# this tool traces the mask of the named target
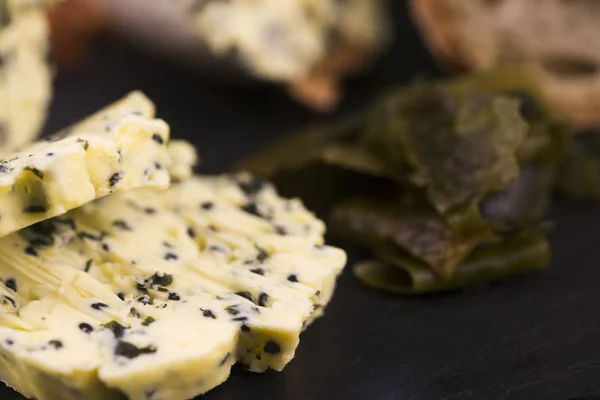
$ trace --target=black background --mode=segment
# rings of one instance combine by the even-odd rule
[[[577,204],[558,199],[552,209],[557,228],[551,239],[555,254],[550,270],[522,278],[452,294],[410,299],[394,297],[364,288],[352,276],[349,269],[341,277],[336,295],[324,319],[318,321],[304,334],[296,357],[283,373],[250,374],[235,370],[228,382],[206,395],[204,400],[233,399],[563,399],[589,398],[600,393],[600,210],[592,205]],[[394,46],[370,75],[350,83],[345,101],[338,113],[325,117],[311,113],[294,104],[276,88],[263,85],[227,86],[225,82],[206,78],[114,41],[100,42],[82,69],[60,72],[56,80],[55,97],[46,131],[51,132],[72,122],[134,89],[142,89],[157,103],[159,115],[170,123],[173,137],[182,137],[195,142],[203,158],[201,173],[224,172],[236,161],[274,139],[308,124],[350,113],[365,104],[383,89],[415,77],[439,73],[408,19],[403,0],[394,2],[397,37]],[[0,400],[21,399],[9,389],[0,388]]]

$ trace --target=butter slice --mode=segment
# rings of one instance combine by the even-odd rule
[[[19,2],[0,3],[0,150],[5,151],[12,150],[32,141],[38,135],[46,116],[47,107],[51,97],[51,84],[52,72],[48,63],[49,54],[48,35],[48,26],[42,10],[36,6],[30,5],[26,8]]]
[[[168,170],[170,161],[166,144],[169,139],[169,128],[165,122],[145,116],[153,113],[153,104],[140,93],[134,92],[119,102],[106,108],[84,122],[45,140],[33,143],[16,152],[0,153],[0,237],[51,217],[59,215],[110,193],[143,187],[166,188],[170,181]]]

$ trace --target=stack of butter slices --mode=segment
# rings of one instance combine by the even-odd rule
[[[282,370],[294,355],[302,330],[320,315],[331,298],[335,282],[347,259],[344,251],[323,244],[324,226],[297,200],[281,199],[271,185],[245,174],[205,177],[191,175],[196,153],[187,142],[169,141],[168,126],[154,117],[154,106],[141,93],[134,93],[45,142],[32,144],[3,163],[4,200],[0,212],[0,378],[25,396],[37,399],[119,399],[186,400],[203,393],[227,380],[232,364],[239,363],[251,371]]]

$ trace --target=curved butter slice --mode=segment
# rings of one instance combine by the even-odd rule
[[[45,219],[59,215],[110,193],[143,187],[167,188],[170,180],[167,170],[171,165],[166,144],[169,138],[169,128],[164,121],[149,118],[154,109],[152,103],[140,93],[134,92],[122,100],[110,106],[79,124],[43,141],[33,143],[16,152],[0,154],[0,237]]]

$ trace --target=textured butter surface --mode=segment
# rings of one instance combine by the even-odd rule
[[[245,175],[188,178],[164,191],[142,189],[108,196],[56,218],[50,219],[0,240],[0,296],[4,296],[0,322],[0,352],[11,362],[0,366],[0,376],[24,395],[42,400],[60,398],[110,398],[120,392],[132,399],[174,400],[191,398],[227,380],[232,363],[239,362],[251,371],[280,370],[293,358],[302,330],[330,300],[336,278],[346,262],[344,251],[323,245],[324,226],[296,200],[281,199],[270,185]]]
[[[201,36],[211,50],[220,55],[227,55],[235,53],[250,71],[263,78],[281,81],[294,80],[306,76],[326,54],[332,43],[338,41],[368,48],[374,48],[380,45],[385,35],[385,19],[382,14],[383,8],[380,0],[254,0],[206,1],[202,0],[193,2],[192,11],[194,20]]]
[[[135,92],[79,124],[43,141],[32,143],[15,152],[0,153],[0,237],[37,222],[61,214],[95,199],[111,193],[146,186],[164,188],[168,187],[170,162],[166,144],[169,138],[169,128],[163,121],[148,118],[153,112],[152,103],[140,93]]]
[[[0,151],[11,150],[31,141],[37,136],[45,119],[47,106],[51,96],[51,70],[48,64],[48,54],[49,50],[47,22],[39,5],[34,3],[26,5],[24,1],[0,0]]]

